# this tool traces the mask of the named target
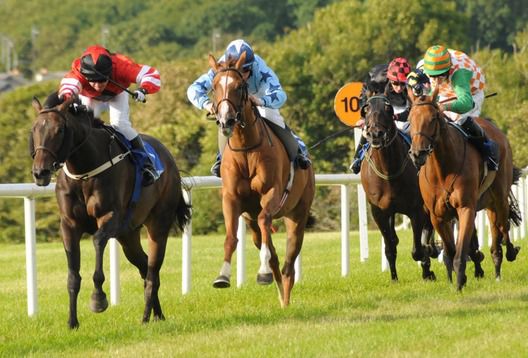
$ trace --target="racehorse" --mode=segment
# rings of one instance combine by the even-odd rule
[[[412,106],[409,116],[411,127],[412,144],[409,152],[413,161],[419,169],[419,186],[433,225],[443,240],[445,253],[444,259],[450,281],[454,267],[457,277],[457,289],[461,291],[467,280],[465,270],[471,237],[475,235],[474,221],[477,210],[485,208],[491,225],[492,243],[490,251],[494,262],[496,279],[500,279],[501,267],[503,256],[501,244],[506,244],[506,258],[510,261],[514,261],[520,249],[511,243],[509,235],[510,221],[516,224],[520,223],[521,217],[515,199],[511,193],[511,186],[517,182],[521,173],[519,169],[513,166],[511,147],[506,137],[491,121],[481,118],[475,118],[490,139],[498,144],[500,152],[499,171],[487,173],[487,168],[478,151],[468,143],[461,131],[447,121],[439,107],[433,100],[437,96],[438,88],[429,96],[415,96],[409,88]],[[455,242],[451,224],[454,219],[458,219],[458,240]]]
[[[103,253],[109,238],[116,238],[122,246],[125,256],[139,271],[144,283],[145,305],[142,322],[149,322],[152,311],[155,321],[164,319],[158,295],[160,283],[159,272],[163,262],[170,228],[176,222],[181,230],[190,218],[190,208],[183,199],[179,171],[169,151],[157,140],[148,136],[142,136],[157,152],[164,167],[164,172],[155,183],[143,189],[137,201],[131,205],[136,175],[141,173],[127,157],[131,156],[130,152],[122,149],[114,134],[98,125],[92,111],[71,108],[74,98],[70,99],[61,104],[56,93],[49,96],[43,107],[35,97],[32,104],[38,115],[33,124],[30,143],[33,160],[32,173],[36,184],[43,187],[49,184],[53,173],[63,165],[63,169],[58,172],[55,191],[60,213],[60,228],[68,264],[67,288],[69,295],[69,315],[68,324],[71,329],[78,328],[77,299],[80,288],[80,240],[83,233],[92,234],[96,255],[95,270],[93,276],[94,290],[91,296],[90,309],[95,312],[105,311],[109,304],[102,286],[105,279],[103,269]],[[148,230],[148,255],[143,251],[140,241],[140,231],[144,224]]]
[[[227,59],[219,64],[213,56],[209,54],[209,64],[215,73],[213,81],[214,100],[213,100],[217,123],[222,133],[228,140],[223,154],[221,167],[222,187],[222,204],[226,230],[226,236],[224,244],[224,261],[219,276],[214,282],[214,287],[230,287],[231,254],[236,250],[238,219],[242,213],[252,232],[254,245],[260,250],[260,267],[257,277],[257,284],[271,284],[275,278],[279,294],[279,299],[282,307],[288,307],[295,277],[294,262],[301,250],[306,225],[310,217],[310,210],[315,190],[315,179],[312,167],[303,170],[295,169],[278,137],[270,129],[249,98],[247,79],[250,73],[241,71],[245,58],[244,52],[238,60]],[[283,268],[279,271],[279,261],[271,236],[272,219],[284,217],[287,234],[287,247]]]
[[[412,256],[414,260],[421,261],[423,279],[432,280],[436,279],[434,272],[430,270],[430,257],[438,257],[438,252],[433,241],[433,228],[424,209],[423,202],[418,185],[417,171],[412,163],[408,154],[408,146],[399,132],[393,119],[393,109],[386,95],[376,95],[369,98],[366,104],[362,109],[362,116],[365,120],[364,135],[369,144],[369,148],[365,154],[365,158],[362,162],[361,175],[361,181],[371,208],[372,215],[384,239],[385,247],[385,255],[388,260],[392,281],[398,280],[396,265],[398,238],[395,228],[395,217],[396,213],[404,214],[410,218],[413,234],[413,243]]]

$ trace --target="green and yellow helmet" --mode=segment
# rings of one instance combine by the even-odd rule
[[[435,45],[427,49],[424,58],[424,66],[423,68],[425,73],[430,76],[437,76],[449,71],[452,65],[450,55],[447,48],[443,46],[439,45]]]

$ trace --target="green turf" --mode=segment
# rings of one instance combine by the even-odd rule
[[[503,281],[495,282],[489,250],[485,249],[485,279],[473,279],[473,265],[469,263],[467,287],[460,294],[447,282],[444,266],[435,260],[432,266],[438,278],[437,282],[422,282],[420,267],[411,259],[409,231],[401,233],[398,264],[400,282],[392,283],[388,272],[381,272],[379,234],[370,232],[370,258],[364,263],[359,262],[358,235],[351,235],[350,275],[341,278],[340,238],[338,233],[312,233],[306,236],[302,254],[302,281],[293,288],[291,307],[280,309],[275,285],[259,287],[255,281],[259,254],[247,238],[247,280],[242,288],[214,289],[211,283],[218,273],[223,257],[223,236],[194,236],[192,244],[192,288],[189,294],[181,296],[181,238],[171,238],[162,270],[160,297],[166,320],[145,325],[140,324],[143,308],[142,283],[136,270],[121,254],[121,302],[100,314],[94,314],[87,308],[93,285],[94,250],[90,241],[83,241],[81,274],[83,278],[79,300],[79,330],[70,331],[67,327],[68,298],[66,288],[66,260],[61,243],[37,244],[38,314],[30,319],[27,315],[25,267],[25,249],[23,245],[0,245],[0,356],[93,357],[332,357],[354,356],[377,357],[440,357],[453,356],[476,357],[516,357],[528,354],[528,268],[526,262],[527,249],[523,247],[516,263],[503,262]],[[277,233],[275,239],[282,263],[285,244],[283,233]],[[109,279],[108,261],[106,257],[104,266]],[[108,279],[103,286],[109,295]],[[232,284],[236,286],[235,264]],[[516,244],[526,247],[526,239]]]

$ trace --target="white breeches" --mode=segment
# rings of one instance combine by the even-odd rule
[[[138,134],[136,130],[132,126],[130,121],[129,98],[128,94],[124,91],[107,102],[99,101],[95,99],[79,95],[81,102],[89,108],[93,110],[95,118],[100,118],[102,112],[109,110],[110,125],[125,136],[129,140],[135,138]]]

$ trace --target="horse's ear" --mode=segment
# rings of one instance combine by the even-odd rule
[[[235,68],[238,70],[240,70],[245,62],[246,56],[246,51],[244,51],[240,56],[235,65]]]
[[[37,97],[33,97],[32,104],[33,108],[35,109],[37,113],[41,111],[42,107],[42,106]]]
[[[75,100],[75,97],[73,96],[71,96],[57,107],[57,110],[60,112],[65,112]]]
[[[212,54],[209,54],[208,57],[209,66],[212,68],[215,73],[218,71],[218,64],[215,58]]]

